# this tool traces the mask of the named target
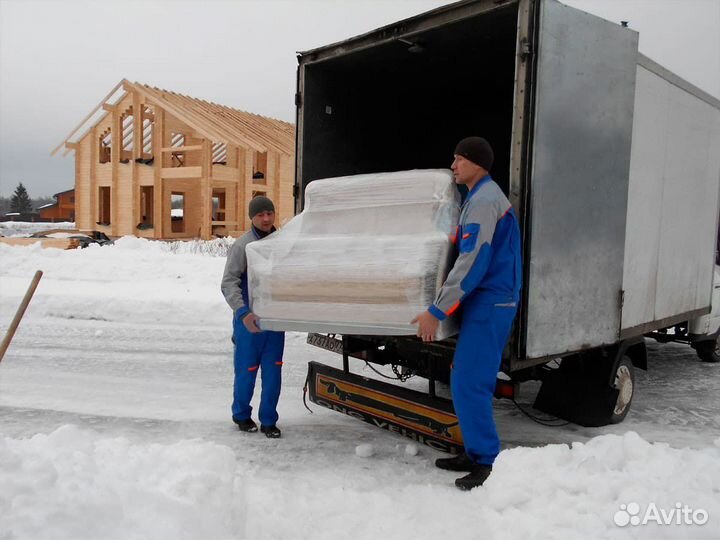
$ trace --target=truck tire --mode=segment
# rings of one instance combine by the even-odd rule
[[[707,340],[695,343],[694,346],[697,355],[703,362],[714,363],[720,362],[720,337],[713,340]]]
[[[614,388],[618,391],[618,395],[610,421],[611,424],[617,424],[623,421],[627,415],[634,395],[635,381],[634,367],[631,359],[625,354],[617,364],[615,371]]]
[[[629,412],[635,389],[635,378],[633,362],[628,354],[614,357],[601,355],[589,355],[583,358],[571,357],[564,359],[559,368],[546,373],[534,404],[535,408],[552,415],[586,427],[599,427],[622,422]]]

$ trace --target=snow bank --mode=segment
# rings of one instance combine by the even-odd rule
[[[0,258],[3,262],[0,272],[0,315],[8,316],[18,304],[36,270],[43,270],[44,276],[30,306],[30,313],[43,316],[112,321],[133,321],[139,323],[165,322],[171,324],[227,323],[230,313],[220,292],[220,283],[225,261],[220,255],[227,251],[228,240],[183,245],[169,244],[127,236],[108,246],[92,245],[85,249],[67,250],[41,249],[39,245],[27,246],[11,246],[0,244]]]
[[[382,482],[352,470],[352,460],[338,460],[332,467],[316,470],[292,466],[290,457],[269,469],[255,469],[228,447],[194,440],[169,444],[130,444],[126,439],[105,439],[92,432],[66,425],[53,433],[22,440],[6,439],[0,443],[0,535],[4,532],[11,538],[105,539],[262,538],[295,539],[464,538],[718,538],[720,518],[720,447],[683,451],[645,441],[632,432],[622,436],[606,435],[581,444],[512,449],[502,452],[485,487],[466,494],[451,486],[454,474],[422,469],[402,483],[390,472]],[[651,503],[671,510],[677,502],[705,510],[711,518],[705,525],[649,525],[619,527],[612,519],[622,506],[635,502],[641,509]],[[448,482],[428,481],[427,476],[439,474]]]
[[[18,222],[8,221],[6,222],[0,222],[0,235],[9,236],[23,236],[44,230],[57,229],[75,229],[75,222],[57,222],[53,223],[43,222]]]
[[[281,412],[284,439],[270,442],[263,437],[243,438],[229,426],[228,412],[231,383],[230,314],[218,288],[225,260],[215,252],[224,249],[222,241],[169,244],[125,237],[112,246],[65,251],[0,245],[0,320],[8,322],[36,269],[43,269],[44,276],[0,372],[0,430],[15,430],[15,438],[0,439],[0,540],[195,539],[421,539],[642,538],[720,538],[720,438],[716,442],[716,402],[699,394],[715,395],[709,365],[689,364],[681,347],[671,348],[669,367],[652,366],[658,378],[650,380],[636,427],[680,441],[678,426],[688,426],[699,449],[680,449],[646,441],[634,433],[599,436],[584,443],[503,450],[485,487],[465,494],[452,485],[457,475],[436,469],[431,462],[439,454],[423,446],[418,456],[394,436],[338,414],[320,410],[308,418],[300,402],[306,362],[327,353],[305,345],[301,335],[288,335]],[[624,508],[643,511],[652,504],[669,513],[679,503],[708,513],[706,525],[616,525],[614,519]],[[572,440],[599,432],[571,426],[560,432],[529,433],[533,427],[498,410],[505,435],[514,424],[512,440],[530,442],[560,436]],[[82,423],[85,412],[105,426],[105,434],[60,424]],[[372,446],[374,455],[362,459],[354,453],[362,441]],[[134,421],[151,418],[174,420],[148,428]],[[218,442],[185,438],[199,433]],[[72,320],[94,318],[127,324]],[[677,370],[684,372],[678,388]]]
[[[104,439],[93,433],[70,426],[65,426],[48,435],[39,435],[23,440],[3,439],[0,445],[0,538],[39,539],[50,538],[124,540],[137,538],[170,539],[231,538],[242,509],[242,494],[233,489],[236,467],[234,452],[229,448],[210,443],[190,440],[169,445],[153,444],[131,444],[125,439]]]

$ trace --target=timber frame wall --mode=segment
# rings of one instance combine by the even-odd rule
[[[228,235],[237,236],[251,227],[247,209],[250,198],[259,194],[268,196],[275,203],[278,225],[294,215],[294,125],[136,83],[123,80],[53,153],[65,145],[66,153],[75,150],[75,215],[77,229],[101,231],[112,237],[131,235],[154,239],[209,238]],[[105,114],[73,142],[69,140],[100,109]],[[107,101],[121,89],[123,94],[112,104]],[[172,207],[182,204],[182,212],[171,212]]]

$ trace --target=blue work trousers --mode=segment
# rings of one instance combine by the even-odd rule
[[[250,333],[242,322],[242,317],[233,316],[233,332],[235,344],[234,359],[234,385],[232,409],[232,417],[234,421],[241,421],[251,418],[252,408],[250,404],[253,395],[257,373],[261,370],[261,381],[262,387],[259,414],[260,424],[266,426],[272,426],[276,424],[278,419],[277,407],[281,389],[281,374],[283,361],[284,339],[284,332],[265,331],[258,333]]]
[[[478,304],[465,307],[451,373],[451,387],[453,402],[462,432],[466,454],[478,464],[492,465],[500,450],[500,443],[493,416],[493,399],[497,376],[501,363],[503,350],[508,339],[517,308],[513,306],[498,306],[490,304]]]

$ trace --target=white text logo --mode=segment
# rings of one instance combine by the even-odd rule
[[[654,503],[650,503],[643,511],[638,503],[634,502],[620,505],[620,510],[615,513],[614,517],[614,521],[617,526],[624,527],[629,525],[634,526],[645,525],[649,523],[654,523],[658,525],[703,525],[708,522],[709,516],[706,510],[702,509],[694,509],[679,502],[669,509],[665,508],[660,508]]]

